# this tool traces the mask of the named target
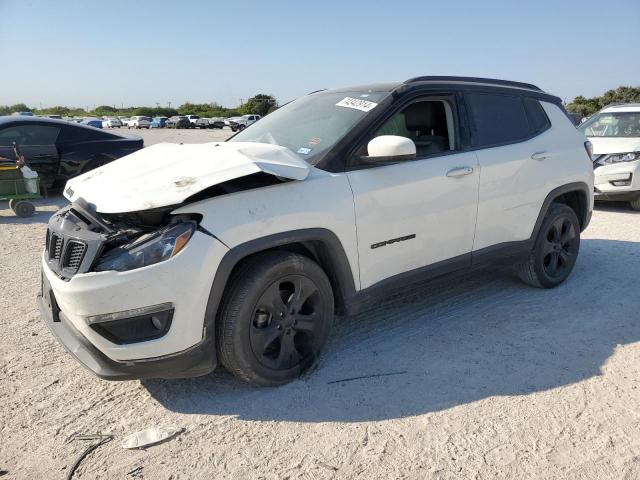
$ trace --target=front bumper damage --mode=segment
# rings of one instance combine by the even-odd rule
[[[99,228],[87,228],[85,222],[78,222],[75,214],[68,215],[68,209],[63,209],[50,220],[46,246],[42,259],[42,288],[37,300],[43,319],[53,334],[74,357],[87,368],[101,378],[120,380],[139,378],[171,378],[203,375],[213,370],[216,364],[214,341],[214,315],[206,310],[216,268],[228,249],[215,238],[197,231],[183,250],[169,260],[128,271],[114,271],[94,272],[92,266],[105,248],[103,231]],[[148,307],[167,305],[162,312],[156,312],[166,321],[157,335],[151,337],[134,325],[134,335],[122,341],[101,327],[115,321],[146,320],[140,312],[155,312]],[[91,224],[79,209],[79,216]],[[77,244],[82,244],[83,248],[79,250]],[[94,220],[100,222],[98,215]]]

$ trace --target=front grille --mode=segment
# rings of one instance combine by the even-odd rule
[[[62,263],[62,268],[67,269],[75,273],[79,268],[83,258],[86,249],[86,245],[82,242],[75,240],[68,240],[65,248],[65,252]]]
[[[49,256],[50,260],[59,261],[61,256],[63,244],[63,238],[60,236],[53,233],[50,236],[48,248],[49,248]]]

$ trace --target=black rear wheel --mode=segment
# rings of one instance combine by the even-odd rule
[[[302,255],[280,251],[255,255],[242,264],[231,279],[217,323],[218,352],[223,365],[235,375],[251,383],[267,386],[279,385],[294,379],[313,364],[327,340],[333,319],[333,296],[331,286],[324,271],[312,260]]]
[[[580,225],[574,210],[563,204],[552,204],[542,224],[535,241],[534,248],[526,261],[517,266],[519,276],[524,282],[533,286],[544,288],[552,288],[564,282],[574,268],[578,255],[580,243]]]

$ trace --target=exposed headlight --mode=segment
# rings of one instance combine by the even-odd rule
[[[624,153],[604,155],[599,158],[596,162],[596,164],[603,165],[607,165],[617,163],[625,162],[629,162],[637,160],[640,160],[640,152],[632,152],[628,153]]]
[[[167,260],[180,252],[187,244],[196,228],[195,222],[184,222],[165,227],[155,232],[141,236],[130,244],[115,248],[102,257],[94,268],[95,271],[126,271],[158,263]]]

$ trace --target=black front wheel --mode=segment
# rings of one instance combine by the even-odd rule
[[[286,383],[297,377],[312,365],[326,342],[333,322],[334,300],[330,282],[321,267],[308,257],[290,252],[278,251],[255,255],[242,263],[230,281],[217,322],[217,347],[220,360],[227,370],[246,381],[263,386],[273,386]]]
[[[563,204],[552,204],[542,224],[535,241],[533,250],[531,251],[527,260],[517,266],[520,278],[527,284],[542,288],[553,288],[565,281],[573,269],[579,252],[580,240],[580,225],[576,214],[572,208]]]

